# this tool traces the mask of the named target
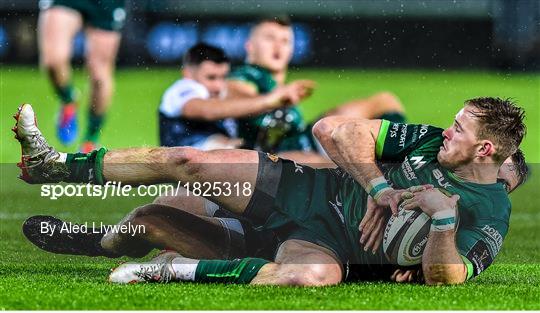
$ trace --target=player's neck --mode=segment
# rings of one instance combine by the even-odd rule
[[[272,75],[274,79],[278,85],[282,85],[285,83],[287,72],[286,68],[285,70],[277,72],[272,72]]]
[[[285,68],[283,70],[277,71],[272,71],[265,67],[255,62],[249,61],[248,59],[248,64],[254,65],[264,69],[268,71],[271,75],[278,85],[283,85],[285,82],[288,68]]]
[[[453,170],[454,174],[460,178],[466,181],[481,184],[489,184],[496,183],[498,173],[500,166],[495,163],[472,162],[465,165],[460,166]]]

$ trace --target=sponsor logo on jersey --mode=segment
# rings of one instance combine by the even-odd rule
[[[503,239],[502,235],[495,229],[488,225],[484,225],[486,226],[483,226],[482,230],[488,237],[485,238],[487,243],[490,247],[492,251],[495,254],[499,252],[502,245]]]
[[[439,185],[440,186],[446,189],[452,186],[451,184],[445,181],[445,178],[442,172],[438,169],[434,169],[432,172],[432,173],[434,177],[437,181]]]
[[[477,275],[483,271],[492,263],[493,259],[485,242],[481,240],[477,242],[469,252],[466,257],[470,260],[473,265],[474,269],[474,275]]]
[[[390,137],[393,138],[397,137],[397,132],[399,128],[399,124],[395,123],[393,123],[391,128],[390,131]]]
[[[399,139],[399,147],[404,148],[407,134],[407,126],[406,124],[402,124],[401,131]]]
[[[425,163],[426,165],[426,161],[423,161],[424,156],[415,156],[410,158],[410,160],[414,162],[413,163],[412,165],[415,166],[415,170],[417,170],[421,168]]]
[[[428,125],[421,125],[420,129],[419,133],[420,132],[418,139],[421,139],[428,131]]]
[[[185,97],[189,95],[194,93],[194,90],[192,89],[188,89],[180,91],[179,96],[181,97]]]
[[[411,165],[408,157],[405,157],[405,160],[403,161],[401,166],[402,168],[403,173],[406,179],[410,181],[414,179],[417,179],[416,175]]]

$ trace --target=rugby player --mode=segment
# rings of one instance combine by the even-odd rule
[[[279,244],[270,233],[257,231],[252,225],[238,216],[234,216],[221,209],[215,204],[201,197],[190,196],[184,191],[175,196],[160,196],[151,204],[136,208],[121,220],[118,225],[130,223],[134,225],[142,225],[150,231],[133,236],[102,233],[93,229],[87,233],[74,234],[59,232],[43,234],[41,228],[42,224],[55,225],[55,229],[61,229],[66,222],[54,217],[39,215],[28,218],[23,225],[23,233],[36,246],[46,251],[58,254],[116,257],[124,256],[141,257],[147,255],[151,250],[167,248],[178,252],[182,255],[193,258],[220,258],[261,257],[273,259]],[[360,237],[359,244],[366,251],[376,253],[382,242],[384,227],[388,220],[388,215],[384,208],[377,207],[372,197],[368,197],[366,212],[359,225]],[[504,162],[499,171],[498,180],[504,184],[508,193],[512,192],[527,180],[528,168],[522,151],[519,150]],[[388,278],[381,272],[376,277]],[[102,241],[107,248],[103,248]]]
[[[252,28],[245,46],[247,56],[245,65],[234,68],[229,76],[228,85],[228,96],[234,98],[254,97],[258,95],[267,93],[275,88],[284,84],[286,80],[288,65],[293,55],[294,39],[291,23],[287,18],[267,18],[261,20]],[[308,125],[304,120],[301,111],[296,107],[291,107],[239,120],[239,135],[244,141],[244,148],[274,153],[283,152],[279,155],[303,163],[327,163],[327,159],[321,156],[324,152],[311,134],[312,125]],[[365,99],[358,99],[339,106],[323,114],[323,116],[338,115],[370,119],[382,118],[396,122],[404,122],[403,109],[399,100],[389,92],[381,92]]]
[[[15,131],[22,147],[21,178],[31,183],[56,182],[60,181],[102,184],[106,181],[121,181],[126,184],[157,183],[179,181],[190,183],[205,181],[242,181],[252,187],[252,193],[232,196],[215,195],[210,198],[232,212],[242,215],[264,228],[276,231],[282,240],[274,263],[255,258],[231,261],[188,260],[175,253],[165,253],[149,264],[124,264],[112,273],[110,278],[113,282],[186,280],[245,283],[301,285],[324,285],[340,283],[347,273],[348,264],[364,264],[370,267],[386,262],[381,250],[373,254],[357,249],[359,236],[358,224],[366,208],[367,197],[371,194],[378,206],[389,206],[395,213],[404,188],[429,183],[455,195],[449,198],[436,189],[415,193],[407,200],[409,205],[415,204],[431,217],[433,223],[422,261],[423,275],[427,284],[444,284],[461,283],[484,270],[497,254],[508,229],[510,206],[503,184],[497,183],[497,175],[504,160],[516,151],[524,135],[523,112],[509,101],[496,98],[477,98],[466,101],[464,107],[456,116],[454,124],[444,131],[428,125],[406,125],[377,120],[358,120],[338,117],[322,119],[313,130],[330,156],[341,168],[319,170],[253,151],[237,150],[200,151],[190,148],[144,148],[110,151],[103,148],[86,155],[59,153],[48,145],[35,125],[35,117],[30,105],[23,105],[16,117],[18,121]],[[385,170],[386,179],[375,163],[375,159],[397,162]],[[455,229],[456,203],[460,214],[460,228]]]
[[[267,94],[247,99],[225,99],[226,91],[226,83],[225,79],[230,69],[229,61],[223,50],[203,43],[199,43],[188,50],[183,59],[182,79],[178,80],[166,90],[161,100],[159,111],[160,142],[162,146],[190,146],[205,150],[239,147],[241,140],[237,139],[237,126],[234,118],[240,118],[264,113],[276,109],[295,104],[311,94],[314,83],[307,80],[295,81],[280,87]]]
[[[88,125],[81,148],[82,153],[92,151],[96,146],[113,91],[113,75],[116,57],[121,37],[120,33],[125,21],[126,13],[124,8],[125,0],[104,0],[100,1],[86,0],[75,1],[65,0],[40,0],[40,10],[38,32],[41,64],[45,67],[56,94],[61,104],[60,112],[58,117],[57,136],[62,143],[67,145],[72,144],[78,137],[77,116],[77,98],[71,75],[71,65],[72,43],[76,34],[84,27],[86,42],[85,58],[90,80],[90,109],[88,117]]]

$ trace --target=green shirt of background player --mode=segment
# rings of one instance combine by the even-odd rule
[[[246,45],[247,59],[247,64],[235,68],[229,75],[229,92],[232,97],[251,97],[262,94],[266,94],[285,83],[288,66],[293,54],[294,39],[292,29],[288,20],[271,19],[259,22],[252,30]],[[306,126],[301,113],[297,107],[291,106],[256,116],[240,119],[239,124],[239,136],[244,139],[246,148],[255,149],[271,152],[289,151],[291,150],[314,151],[315,147],[310,134],[305,134]]]
[[[277,18],[268,18],[260,21],[252,29],[246,45],[247,60],[245,64],[234,69],[229,76],[228,89],[229,97],[254,97],[260,94],[264,94],[285,83],[289,63],[293,54],[294,39],[290,21]],[[245,142],[245,147],[270,152],[280,152],[280,156],[304,163],[324,163],[329,161],[321,155],[322,150],[312,135],[312,125],[305,123],[300,110],[296,107],[289,107],[240,120],[239,133]],[[370,119],[385,119],[395,122],[405,122],[404,109],[396,96],[389,92],[378,92],[366,98],[355,99],[346,103],[338,105],[333,109],[321,115],[326,116],[333,116],[337,115]]]

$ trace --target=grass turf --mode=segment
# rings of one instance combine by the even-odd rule
[[[486,272],[463,286],[433,287],[379,283],[349,284],[323,288],[260,287],[186,284],[113,286],[106,282],[108,270],[118,264],[117,260],[54,255],[43,252],[27,242],[19,229],[25,217],[37,214],[51,214],[77,222],[92,221],[108,223],[116,222],[133,207],[148,202],[149,198],[115,198],[104,201],[75,198],[52,201],[39,197],[39,186],[28,186],[16,179],[17,170],[13,164],[19,159],[19,148],[8,129],[14,124],[11,116],[19,103],[33,102],[39,118],[40,127],[53,145],[60,146],[54,137],[57,103],[45,78],[37,69],[3,66],[0,72],[0,198],[0,309],[540,309],[540,269],[539,232],[540,216],[536,194],[539,179],[535,176],[512,195],[513,209],[510,232],[496,261]],[[540,138],[538,134],[540,95],[540,76],[532,74],[501,74],[485,72],[328,70],[293,71],[291,78],[313,78],[319,83],[316,94],[301,106],[309,120],[339,103],[383,90],[391,90],[399,96],[405,105],[410,121],[447,126],[464,99],[484,95],[514,97],[527,111],[528,136],[522,146],[529,162],[539,163],[540,155]],[[125,69],[117,71],[115,96],[101,143],[111,148],[157,144],[156,108],[163,90],[178,77],[178,71],[170,69]],[[75,82],[84,96],[89,95],[85,71],[76,71]],[[75,151],[75,146],[64,149]]]

